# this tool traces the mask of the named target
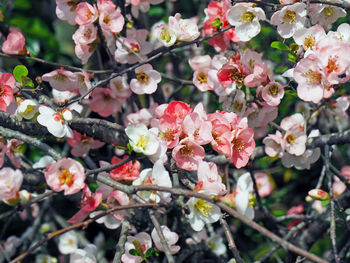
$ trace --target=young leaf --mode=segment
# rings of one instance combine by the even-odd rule
[[[14,68],[13,72],[13,76],[14,74],[15,79],[21,83],[22,83],[22,77],[26,77],[28,75],[28,71],[26,67],[23,65],[18,65]]]
[[[22,76],[21,79],[22,81],[20,82],[24,85],[22,86],[26,86],[29,87],[34,88],[34,84],[32,80],[28,77],[26,76]]]
[[[288,61],[295,63],[297,59],[297,55],[296,55],[292,53],[288,53]]]
[[[155,251],[154,248],[151,248],[147,250],[144,256],[146,258],[150,257],[153,253]]]
[[[137,256],[141,256],[137,251],[136,249],[130,249],[129,252],[130,255]]]
[[[279,50],[285,50],[289,51],[290,50],[288,46],[285,44],[279,41],[275,41],[271,43],[271,47]]]

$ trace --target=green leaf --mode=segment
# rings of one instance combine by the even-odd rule
[[[29,0],[14,0],[14,4],[15,8],[25,10],[29,9],[31,6],[31,2],[30,4]]]
[[[130,251],[129,249],[129,254],[133,255],[134,256],[141,256],[137,251],[136,249],[131,249]]]
[[[32,80],[28,77],[24,76],[22,76],[21,79],[22,81],[20,82],[24,85],[23,86],[34,88],[34,84]]]
[[[298,57],[296,57],[298,56],[292,53],[288,53],[288,61],[295,63]]]
[[[214,22],[211,24],[212,26],[217,28],[221,26],[222,24],[221,20],[219,19],[221,18],[216,18]]]
[[[164,9],[160,7],[151,7],[148,13],[149,16],[162,16],[164,13]]]
[[[146,258],[150,257],[153,253],[155,251],[154,248],[151,248],[147,250],[144,256]]]
[[[271,43],[271,47],[279,50],[285,50],[289,51],[290,50],[288,46],[282,42],[278,41],[275,41]]]
[[[28,71],[26,67],[23,65],[18,65],[14,68],[13,72],[13,76],[14,74],[15,79],[21,83],[24,83],[21,81],[23,81],[22,77],[26,77],[28,75]]]

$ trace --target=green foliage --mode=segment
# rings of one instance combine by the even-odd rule
[[[16,80],[22,83],[22,77],[26,77],[28,74],[28,69],[23,65],[19,65],[15,67],[13,71],[13,74]]]
[[[271,43],[271,47],[279,50],[285,50],[289,51],[290,50],[288,46],[284,43],[279,41],[275,41]]]

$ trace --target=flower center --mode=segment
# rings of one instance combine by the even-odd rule
[[[327,67],[328,73],[330,73],[337,70],[338,69],[337,62],[337,57],[333,57],[335,58],[331,58],[328,60],[328,64]]]
[[[161,32],[161,39],[165,41],[166,42],[170,42],[171,38],[171,37],[168,30],[165,28],[163,28]]]
[[[60,168],[59,166],[59,180],[61,185],[65,184],[69,187],[71,187],[73,185],[74,181],[74,175],[68,171],[65,167],[61,166]]]
[[[287,10],[284,16],[283,17],[283,22],[285,23],[292,24],[296,22],[296,12],[291,10]]]
[[[240,101],[235,101],[234,104],[234,109],[239,112],[242,111],[243,107],[243,103],[239,102]]]
[[[137,79],[141,84],[145,84],[148,80],[149,76],[148,78],[148,75],[143,72],[141,72],[137,74]]]
[[[138,43],[130,43],[130,49],[134,51],[136,53],[140,52],[140,47]]]
[[[255,14],[252,12],[248,11],[244,13],[243,13],[239,19],[240,22],[246,23],[250,22],[251,23],[255,17]]]
[[[279,88],[276,84],[272,84],[269,88],[269,93],[274,96],[278,94]]]
[[[205,217],[210,217],[208,216],[212,215],[212,205],[206,201],[201,199],[198,199],[194,205],[195,208]]]
[[[313,49],[314,45],[315,47],[316,41],[316,40],[314,36],[312,35],[308,36],[307,38],[305,38],[304,42],[304,46],[310,49]]]
[[[306,78],[307,76],[307,81],[310,83],[315,83],[320,84],[321,82],[322,77],[321,73],[317,72],[318,71],[314,71],[310,69],[305,73]]]
[[[232,141],[233,147],[235,150],[239,152],[243,150],[245,146],[245,143],[242,141],[236,138],[235,137]]]
[[[28,105],[25,110],[24,113],[26,115],[30,114],[33,110],[35,110],[36,107],[32,105]]]
[[[140,148],[145,149],[148,143],[149,139],[149,137],[147,136],[141,135],[136,145],[138,147],[142,147]]]
[[[110,25],[111,24],[111,20],[109,16],[105,16],[103,20],[103,21],[106,25]]]
[[[197,77],[197,80],[201,83],[207,83],[207,74],[203,73],[205,72],[200,72]]]
[[[291,134],[287,136],[286,139],[287,142],[292,145],[295,144],[296,140],[296,136],[292,134]]]
[[[192,156],[194,151],[186,144],[179,150],[181,155],[184,157],[190,157]]]
[[[58,72],[53,78],[57,81],[62,81],[62,82],[66,80],[67,78],[68,77],[63,74]]]
[[[334,9],[333,7],[329,6],[325,7],[322,11],[322,14],[328,18],[334,15],[335,14]]]
[[[241,74],[237,68],[233,68],[230,72],[229,74],[229,78],[233,81],[239,83],[243,83],[244,81],[244,77],[245,77],[242,73]]]

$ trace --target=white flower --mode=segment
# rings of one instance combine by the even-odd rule
[[[331,37],[335,37],[339,39],[341,41],[349,45],[350,45],[350,25],[346,23],[342,23],[344,24],[339,25],[336,32],[332,31],[329,31],[327,35],[327,36]]]
[[[175,16],[170,16],[169,19],[169,29],[175,33],[176,35],[177,40],[184,41],[192,41],[198,38],[200,35],[197,24],[197,20],[195,18],[189,19],[183,19],[181,18],[181,14],[177,13],[176,12]]]
[[[76,235],[74,231],[71,231],[64,234],[59,237],[59,242],[58,247],[59,251],[63,254],[70,254],[75,252],[78,248],[78,240]]]
[[[254,218],[254,210],[251,206],[250,203],[250,199],[253,192],[253,183],[251,178],[250,173],[244,173],[244,174],[240,176],[237,182],[236,189],[237,194],[236,196],[235,203],[237,211],[249,218],[252,219]]]
[[[158,149],[159,145],[159,142],[156,135],[152,130],[153,129],[148,130],[148,128],[143,124],[139,124],[135,126],[130,126],[125,129],[125,132],[129,139],[130,146],[132,147],[134,152],[138,153],[142,153],[146,155],[152,155],[156,153]]]
[[[35,259],[35,263],[58,263],[57,258],[53,257],[49,255],[42,254],[38,254],[40,255],[37,255]]]
[[[53,135],[57,137],[61,138],[65,136],[69,138],[73,138],[73,133],[70,127],[68,125],[66,121],[71,120],[72,116],[69,109],[65,109],[59,112],[55,112],[54,110],[49,107],[45,106],[40,106],[39,109],[40,114],[37,118],[37,121],[43,126],[47,127],[48,131]]]
[[[220,208],[217,206],[207,201],[193,197],[188,200],[187,204],[190,211],[190,214],[185,216],[189,219],[189,221],[191,226],[193,230],[197,231],[201,231],[206,223],[212,223],[216,222],[220,219],[221,215]]]
[[[22,120],[22,118],[27,119],[32,119],[38,111],[38,107],[39,107],[38,103],[32,100],[28,99],[27,99],[22,102],[21,102],[16,111],[16,115],[19,120]]]
[[[266,18],[264,11],[260,7],[255,7],[251,4],[244,3],[240,3],[233,6],[227,13],[227,18],[229,23],[233,26],[235,26],[235,33],[241,41],[248,41],[252,38],[256,36],[260,32],[261,28],[259,20],[265,20]]]
[[[175,254],[180,250],[180,246],[175,245],[179,238],[178,234],[176,232],[172,232],[167,226],[163,225],[161,227],[162,232],[170,250],[171,254]],[[157,249],[163,252],[164,252],[164,249],[162,244],[161,243],[160,238],[155,228],[154,228],[152,232],[151,231],[151,236],[154,242]]]
[[[168,187],[172,187],[172,183],[168,171],[164,167],[160,159],[154,165],[153,169],[151,168],[145,169],[140,172],[139,178],[133,181],[133,185],[143,185],[148,184],[161,186]],[[171,194],[166,192],[145,191],[137,192],[142,198],[151,202],[159,203],[162,200],[166,202],[171,202],[171,197],[170,199]]]
[[[133,92],[137,94],[151,94],[155,92],[157,88],[158,83],[161,81],[161,75],[158,71],[154,70],[153,69],[152,65],[149,64],[145,64],[135,69],[136,79],[132,79],[130,83],[130,87]]]
[[[224,245],[223,239],[220,235],[214,234],[214,235],[207,239],[205,241],[210,249],[218,256],[226,254],[227,249],[225,243]]]
[[[328,5],[322,4],[315,4],[317,5],[312,5],[312,8],[310,8],[310,13],[313,25],[314,24],[320,24],[323,26],[328,26],[335,22],[338,18],[346,16],[346,12],[343,8],[335,6]]]
[[[326,34],[324,28],[319,25],[315,25],[315,26],[308,28],[302,28],[297,30],[293,36],[294,39],[296,43],[300,46],[302,46],[305,51],[310,50],[314,50],[316,47],[316,43],[320,40],[326,37]],[[308,54],[310,53],[305,53]]]
[[[286,6],[281,9],[281,10],[274,13],[271,18],[271,24],[276,25],[277,25],[277,30],[280,35],[284,38],[288,38],[293,36],[296,30],[297,30],[304,27],[304,23],[306,19],[306,13],[307,15],[306,6],[304,3],[297,3],[295,4]]]
[[[95,245],[90,244],[86,246],[84,250],[82,249],[77,249],[74,253],[70,255],[70,259],[69,263],[97,263],[97,260],[95,256],[97,254],[97,250]]]

